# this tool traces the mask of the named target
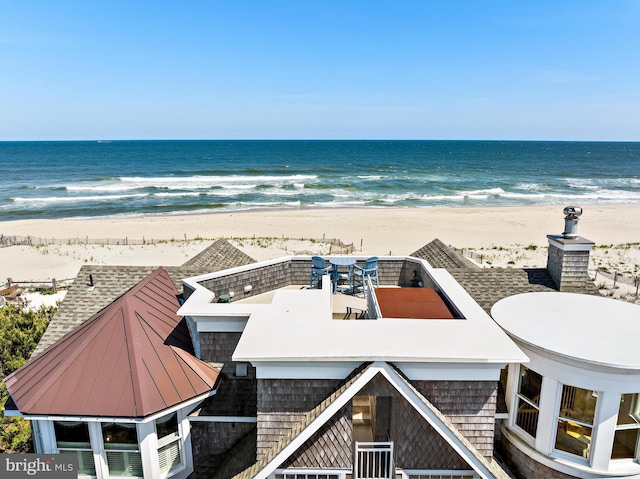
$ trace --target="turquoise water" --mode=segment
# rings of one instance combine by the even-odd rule
[[[260,208],[286,208],[488,206],[563,204],[619,204],[640,203],[640,143],[605,142],[430,141],[264,141],[0,142],[0,160],[3,166],[0,181],[0,219],[102,217],[245,210]]]

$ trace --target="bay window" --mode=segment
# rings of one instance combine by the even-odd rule
[[[112,422],[108,423],[101,423],[104,446],[110,476],[143,476],[141,457],[136,427],[135,423],[119,423]]]
[[[56,446],[59,452],[63,454],[75,454],[78,458],[78,475],[96,475],[94,459],[89,434],[88,423],[80,421],[54,421],[54,428],[56,440]]]
[[[158,441],[158,455],[160,471],[164,472],[182,463],[180,447],[180,436],[177,417],[177,413],[174,412],[156,419],[155,423]]]
[[[638,394],[621,394],[619,410],[614,438],[614,442],[611,455],[611,459],[633,459],[637,458],[638,452],[638,439],[640,431],[640,402]]]
[[[555,449],[586,458],[588,459],[592,437],[598,392],[568,385],[563,385],[557,427]]]
[[[536,435],[538,422],[542,379],[541,375],[521,364],[517,394],[518,405],[517,408],[517,413],[515,421],[518,426],[535,439]]]

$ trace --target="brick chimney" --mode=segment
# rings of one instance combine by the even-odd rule
[[[593,242],[577,235],[577,226],[579,217],[582,213],[582,208],[569,206],[564,208],[565,220],[565,229],[561,235],[547,235],[549,246],[548,251],[547,268],[558,290],[564,292],[585,292],[587,283],[589,279],[588,274],[589,257]]]

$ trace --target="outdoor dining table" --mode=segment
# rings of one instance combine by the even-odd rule
[[[353,274],[353,267],[356,263],[356,259],[349,257],[333,257],[328,260],[333,267],[332,277],[333,281],[333,292],[335,293],[341,291],[351,292],[353,288],[352,280]]]

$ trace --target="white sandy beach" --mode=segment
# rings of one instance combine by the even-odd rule
[[[322,242],[322,238],[336,238],[347,244],[353,243],[356,254],[368,255],[409,254],[436,238],[459,248],[474,249],[483,254],[485,266],[545,267],[547,234],[560,234],[564,228],[563,206],[548,206],[476,208],[330,209],[273,210],[176,216],[154,216],[121,219],[33,220],[0,222],[0,234],[65,239],[79,238],[120,240],[121,245],[108,244],[29,246],[13,246],[0,249],[0,278],[20,281],[73,278],[82,264],[145,265],[180,265],[216,239],[223,236],[258,261],[293,253],[328,253],[328,246]],[[584,212],[579,222],[578,234],[597,243],[592,258],[593,267],[602,266],[639,274],[640,248],[640,205],[608,206],[583,206]],[[154,243],[137,246],[122,245],[123,238]],[[604,245],[624,245],[604,252],[597,248]]]

